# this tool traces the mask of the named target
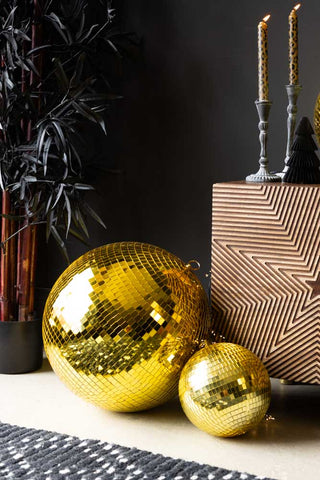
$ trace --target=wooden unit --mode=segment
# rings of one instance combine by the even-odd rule
[[[320,185],[298,185],[292,184],[231,182],[213,185],[212,256],[212,284],[211,291],[215,331],[225,337],[227,341],[241,344],[256,353],[264,363],[271,376],[304,383],[320,384]]]

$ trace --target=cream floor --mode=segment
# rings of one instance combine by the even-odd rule
[[[273,416],[274,420],[265,421],[254,431],[242,437],[226,439],[212,437],[195,428],[184,415],[177,400],[160,407],[143,413],[123,414],[108,412],[88,404],[70,392],[55,375],[46,360],[41,371],[22,375],[0,375],[0,421],[27,427],[41,428],[78,436],[82,438],[93,438],[135,447],[166,455],[242,471],[279,480],[320,480],[320,386],[293,386],[281,385],[277,380],[273,380],[273,389],[272,402],[269,413]]]

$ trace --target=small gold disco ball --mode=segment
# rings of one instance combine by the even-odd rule
[[[72,391],[90,402],[107,409],[118,411],[138,411],[162,404],[177,393],[179,375],[183,366],[207,332],[209,319],[207,297],[199,281],[189,266],[184,264],[179,258],[156,246],[134,242],[122,242],[97,248],[85,254],[70,265],[53,286],[45,307],[43,323],[44,347],[51,366],[57,374]]]
[[[193,355],[186,364],[182,371],[179,383],[179,396],[184,411],[191,422],[201,430],[216,436],[229,437],[243,434],[258,425],[264,416],[269,406],[271,393],[270,379],[266,369],[258,357],[244,347],[229,343],[217,343],[206,346]]]

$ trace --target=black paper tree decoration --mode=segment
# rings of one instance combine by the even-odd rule
[[[292,152],[287,164],[288,169],[283,178],[283,182],[309,184],[320,184],[320,172],[319,168],[320,164],[319,158],[315,152],[318,149],[316,144],[312,137],[314,135],[314,131],[308,117],[302,117],[302,118],[296,130],[294,141],[292,145]]]

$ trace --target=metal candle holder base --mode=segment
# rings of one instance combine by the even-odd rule
[[[257,182],[261,183],[268,182],[280,182],[281,178],[277,175],[270,173],[268,169],[268,160],[266,151],[268,134],[268,120],[271,107],[272,103],[266,100],[262,101],[257,100],[255,103],[258,112],[259,118],[259,125],[258,125],[260,133],[259,138],[261,148],[259,161],[260,167],[259,171],[255,174],[252,174],[246,177],[246,181],[251,182]]]
[[[298,97],[302,89],[302,85],[286,85],[285,87],[287,92],[288,100],[288,104],[287,111],[288,115],[287,122],[287,139],[286,156],[284,162],[285,166],[282,172],[277,175],[283,177],[289,168],[287,164],[291,154],[294,134],[296,124],[297,108],[297,103]]]

